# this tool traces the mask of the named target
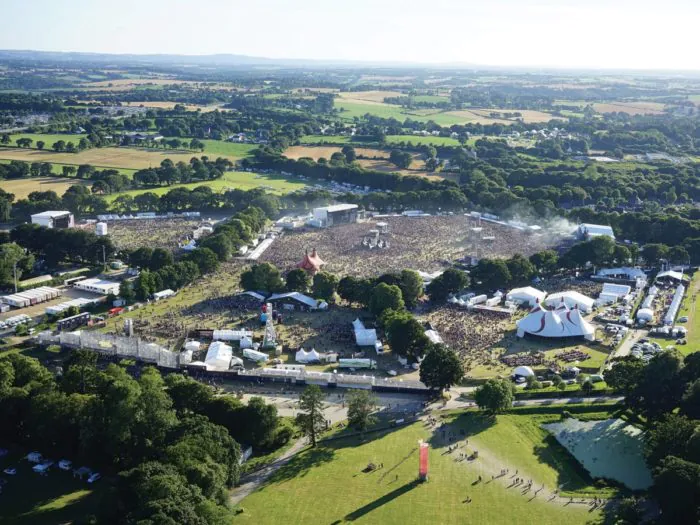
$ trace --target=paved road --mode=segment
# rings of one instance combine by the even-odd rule
[[[232,491],[230,501],[234,506],[255,490],[275,472],[290,461],[295,455],[305,447],[306,443],[306,438],[300,438],[284,453],[275,461],[257,471],[245,476],[241,480],[241,484]]]
[[[642,338],[647,337],[648,331],[644,329],[638,329],[634,330],[631,330],[629,334],[625,339],[621,345],[612,353],[611,358],[615,358],[622,357],[629,355],[631,350],[631,347]]]

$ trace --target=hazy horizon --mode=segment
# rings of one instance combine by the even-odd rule
[[[700,70],[700,57],[692,53],[695,20],[700,19],[700,3],[683,0],[670,0],[662,4],[648,0],[592,0],[581,6],[576,0],[497,0],[488,2],[437,0],[427,3],[414,0],[375,2],[359,0],[342,7],[320,0],[308,0],[292,4],[279,0],[270,0],[251,5],[235,0],[203,0],[196,4],[180,0],[124,1],[117,6],[86,0],[72,0],[69,5],[39,0],[30,3],[10,0],[3,4],[3,18],[7,22],[0,36],[0,49],[125,54],[206,55],[229,54],[276,59],[448,65],[455,64],[503,67],[577,69]]]

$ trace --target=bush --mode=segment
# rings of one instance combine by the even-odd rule
[[[561,414],[561,419],[564,420],[570,418],[572,418],[572,416],[571,412],[567,410],[563,410]]]
[[[272,439],[272,448],[276,449],[282,446],[291,440],[295,435],[297,430],[293,423],[289,420],[285,419],[280,422],[280,423],[275,431],[274,435]]]

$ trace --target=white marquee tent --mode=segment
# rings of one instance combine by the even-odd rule
[[[576,291],[562,291],[564,292],[555,293],[550,295],[545,299],[545,305],[557,308],[560,304],[563,301],[569,309],[577,307],[580,310],[585,313],[591,313],[593,306],[595,300],[587,296]]]
[[[533,308],[537,303],[541,303],[546,297],[546,293],[535,288],[527,286],[529,287],[518,288],[512,289],[506,296],[506,300],[522,304],[526,304]]]
[[[233,356],[232,347],[220,341],[214,341],[209,347],[205,359],[205,363],[209,369],[228,370]]]
[[[535,306],[528,315],[516,323],[518,337],[523,337],[528,334],[549,338],[570,337],[582,337],[591,341],[595,339],[595,328],[582,317],[578,308],[570,309],[564,303],[555,310],[549,310],[539,305]]]
[[[356,343],[359,346],[375,346],[377,339],[376,329],[367,329],[359,318],[352,322]]]
[[[520,366],[516,368],[515,368],[513,372],[514,377],[515,376],[519,376],[524,378],[528,377],[535,376],[535,374],[532,368],[528,366]]]
[[[295,358],[296,362],[302,363],[321,362],[321,355],[314,349],[308,352],[301,348],[295,353]]]

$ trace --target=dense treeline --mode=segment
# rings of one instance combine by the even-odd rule
[[[278,446],[291,438],[292,428],[281,425],[274,406],[265,404],[261,398],[254,398],[247,406],[230,396],[215,396],[211,388],[177,374],[163,378],[155,368],[142,368],[136,380],[122,367],[112,364],[102,371],[97,366],[97,353],[76,349],[69,358],[62,376],[55,377],[35,359],[15,353],[0,360],[0,416],[5,423],[0,428],[0,438],[25,450],[38,450],[46,456],[70,458],[77,465],[87,465],[117,479],[101,499],[98,516],[80,518],[83,523],[127,524],[146,523],[178,523],[223,524],[232,519],[227,506],[228,491],[239,479],[240,442],[264,449]]]
[[[697,523],[700,518],[700,410],[700,352],[689,354],[684,358],[675,351],[667,351],[653,357],[647,364],[640,360],[630,356],[615,360],[612,369],[606,372],[606,383],[625,396],[625,402],[631,410],[645,418],[647,430],[645,434],[647,463],[652,470],[654,481],[651,493],[661,506],[663,523]]]

